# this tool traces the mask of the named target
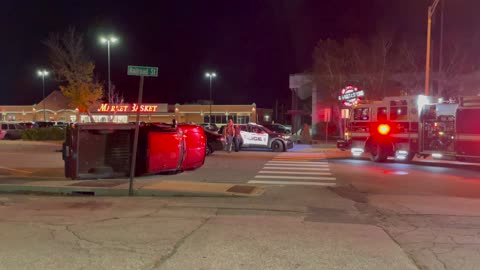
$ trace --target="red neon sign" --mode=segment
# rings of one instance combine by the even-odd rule
[[[123,105],[119,105],[101,104],[100,108],[96,111],[101,112],[138,112],[136,111],[145,112],[157,112],[158,110],[158,105],[139,105],[135,103],[131,104]]]

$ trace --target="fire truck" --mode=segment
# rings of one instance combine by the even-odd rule
[[[342,150],[350,150],[353,157],[358,157],[365,153],[369,154],[371,160],[375,162],[383,162],[390,158],[404,162],[409,162],[415,157],[454,160],[476,162],[480,162],[480,96],[454,98],[444,101],[438,98],[417,95],[413,96],[386,97],[380,101],[363,102],[352,107],[349,111],[344,139],[337,141],[337,147]]]

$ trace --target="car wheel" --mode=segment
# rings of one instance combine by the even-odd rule
[[[387,157],[385,147],[378,143],[377,142],[373,142],[370,148],[370,159],[375,162],[382,162],[386,161]]]
[[[207,145],[206,150],[206,156],[208,156],[212,154],[213,152],[213,150],[211,146],[209,145]]]
[[[277,140],[273,142],[272,141],[271,149],[272,147],[272,151],[277,152],[282,152],[284,151],[284,147],[282,142],[278,140]]]

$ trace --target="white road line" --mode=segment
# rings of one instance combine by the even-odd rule
[[[271,163],[285,164],[289,163],[302,164],[325,164],[329,162],[327,161],[277,161],[273,160],[271,161],[267,161]]]
[[[302,168],[294,167],[282,166],[281,169],[287,170],[297,170],[304,171],[302,170],[309,171],[327,171],[330,169],[328,168]],[[262,168],[265,169],[280,169],[279,167],[266,166]]]
[[[315,177],[309,176],[287,176],[269,175],[256,175],[255,178],[264,178],[283,179],[303,179],[308,180],[306,179],[313,180],[319,180],[330,181],[334,181],[337,179],[334,177],[329,177],[319,176]]]
[[[263,184],[282,185],[300,185],[319,186],[334,186],[337,184],[333,183],[329,183],[309,182],[302,182],[282,181],[269,181],[255,180],[251,180],[247,183],[256,184]]]
[[[329,165],[328,163],[318,164],[299,164],[289,163],[287,164],[267,163],[266,166],[281,166],[281,167],[285,166],[289,166],[306,167],[328,167]]]
[[[282,153],[276,156],[276,158],[283,157],[312,157],[321,156],[325,156],[325,153],[295,153],[289,152],[291,153]]]
[[[0,169],[4,169],[5,170],[18,172],[25,173],[29,173],[29,174],[33,172],[30,171],[20,170],[6,167],[0,166]]]
[[[333,175],[329,172],[304,172],[286,171],[276,171],[266,170],[262,170],[258,172],[260,173],[264,173],[269,174],[267,173],[274,174],[286,174],[303,175]]]

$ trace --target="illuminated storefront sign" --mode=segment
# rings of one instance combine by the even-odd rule
[[[119,105],[101,104],[97,111],[100,112],[138,112],[136,111],[145,112],[159,112],[159,105],[152,105],[144,104],[139,106],[138,104],[132,103],[134,104]]]
[[[357,104],[361,98],[361,97],[365,96],[364,91],[359,89],[358,87],[353,86],[349,85],[342,89],[341,94],[342,95],[338,96],[338,100],[343,102],[342,103],[346,106],[351,106]]]

